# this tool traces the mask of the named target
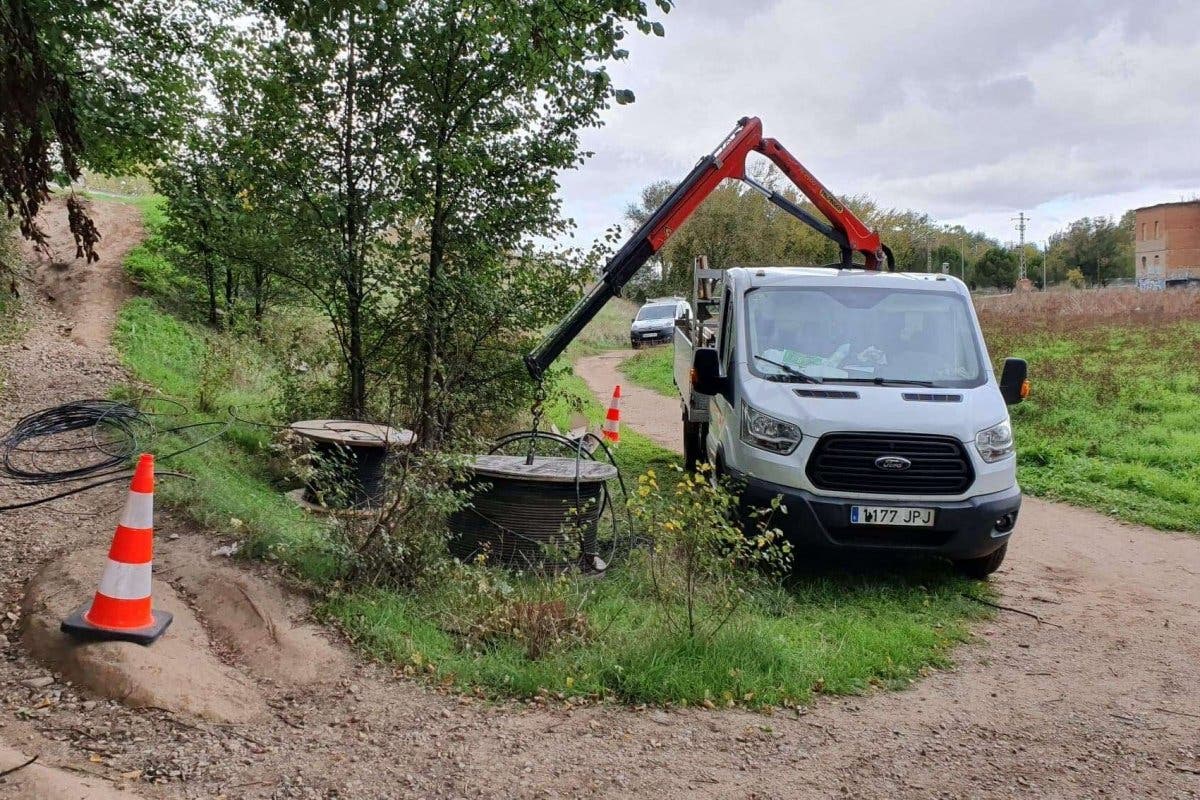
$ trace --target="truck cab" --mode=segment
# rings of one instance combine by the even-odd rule
[[[1022,503],[1007,405],[1020,401],[1026,386],[1024,362],[1010,358],[999,381],[994,374],[967,287],[953,276],[822,267],[730,268],[696,297],[697,311],[675,328],[675,383],[680,388],[686,457],[690,465],[704,460],[737,487],[744,507],[765,506],[779,495],[788,511],[774,519],[796,547],[923,552],[950,558],[968,576],[983,578],[1001,565]]]

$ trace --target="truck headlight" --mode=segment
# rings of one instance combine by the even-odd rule
[[[975,446],[981,457],[985,462],[992,463],[1012,455],[1014,451],[1014,438],[1010,422],[1007,420],[977,433],[975,439]]]
[[[798,426],[775,418],[761,412],[743,403],[741,431],[740,437],[742,441],[752,446],[780,454],[790,454],[799,444],[802,434]]]

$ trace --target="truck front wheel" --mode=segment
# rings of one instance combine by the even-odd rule
[[[707,434],[707,423],[692,422],[688,420],[686,411],[683,411],[683,444],[685,468],[689,473],[696,471],[697,466],[707,460],[707,455],[705,449],[705,441]]]
[[[979,558],[955,560],[953,564],[957,572],[965,577],[976,580],[985,580],[1000,567],[1005,558],[1007,549],[1007,542],[998,549],[989,555]]]

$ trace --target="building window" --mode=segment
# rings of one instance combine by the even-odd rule
[[[1146,222],[1142,222],[1140,228],[1140,239],[1144,241],[1146,240]]]
[[[1147,267],[1147,258],[1144,256],[1142,256],[1141,261],[1141,270],[1144,275]]]
[[[1159,237],[1159,221],[1155,220],[1154,223],[1154,238],[1157,240]]]

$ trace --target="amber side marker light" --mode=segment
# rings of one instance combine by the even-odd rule
[[[692,389],[696,388],[698,377],[697,370],[694,368],[692,368],[689,373],[689,378]]]
[[[1030,393],[1031,389],[1031,382],[1027,379],[1022,382],[1020,391],[1020,395],[1023,400],[1028,397]]]

